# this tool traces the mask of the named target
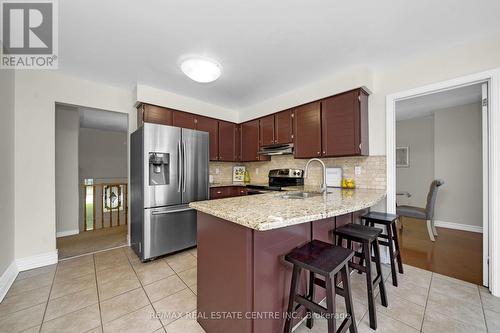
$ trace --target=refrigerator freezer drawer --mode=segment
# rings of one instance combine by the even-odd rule
[[[174,206],[158,208],[144,209],[144,222],[142,252],[141,260],[146,260],[185,249],[196,245],[197,225],[196,211],[190,208],[186,205],[178,205]]]

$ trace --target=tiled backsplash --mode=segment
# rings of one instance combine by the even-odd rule
[[[227,183],[232,181],[232,175],[233,169],[232,171],[233,166],[238,165],[243,165],[231,162],[210,162],[209,165],[209,173],[214,179],[214,183]]]
[[[344,178],[355,178],[357,188],[386,189],[386,160],[385,156],[369,156],[367,157],[324,158],[323,160],[327,167],[343,167]],[[232,182],[232,167],[235,165],[245,165],[250,174],[251,183],[264,183],[268,181],[268,173],[270,169],[290,168],[304,169],[307,159],[294,159],[292,155],[280,155],[272,156],[272,161],[242,163],[238,164],[225,162],[210,162],[210,173],[214,178],[214,182]],[[310,169],[310,174],[305,180],[305,185],[320,185],[322,181],[321,168],[318,163],[312,163]],[[355,166],[361,166],[361,174],[355,177],[354,170]],[[219,169],[219,174],[216,174],[216,169]]]

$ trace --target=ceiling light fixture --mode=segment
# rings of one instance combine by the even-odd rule
[[[216,80],[220,77],[222,68],[219,64],[212,60],[204,58],[197,57],[195,58],[190,58],[182,61],[181,65],[181,69],[188,77],[197,82],[203,83],[207,83],[212,82]]]

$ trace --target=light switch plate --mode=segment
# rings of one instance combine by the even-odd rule
[[[220,172],[219,168],[216,168],[215,171],[216,174],[219,174]]]
[[[259,174],[259,168],[256,168],[255,171],[256,174]]]
[[[362,170],[360,166],[355,166],[354,171],[355,175],[357,176],[361,175]]]

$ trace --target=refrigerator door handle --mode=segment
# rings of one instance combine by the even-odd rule
[[[186,211],[193,210],[192,208],[188,207],[187,208],[183,208],[172,210],[156,211],[152,211],[151,215],[160,215],[173,213],[182,212]]]
[[[183,187],[182,191],[185,192],[186,188],[186,174],[187,166],[186,149],[186,145],[184,141],[183,142]]]
[[[182,171],[183,159],[181,146],[181,142],[179,140],[178,145],[178,171],[178,192],[181,192],[182,180],[182,176],[183,172]]]

